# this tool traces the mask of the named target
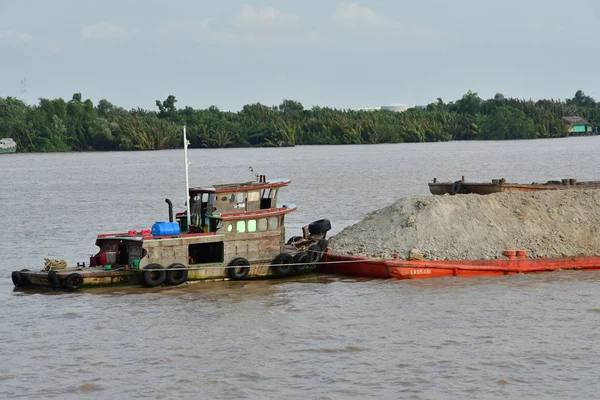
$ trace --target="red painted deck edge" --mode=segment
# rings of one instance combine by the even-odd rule
[[[440,260],[434,261],[428,260],[420,261],[384,260],[373,258],[349,256],[327,253],[324,258],[324,263],[319,266],[319,272],[375,278],[416,279],[452,276],[460,276],[464,277],[505,275],[521,273],[532,273],[547,272],[557,270],[595,270],[600,269],[600,256],[552,258],[540,258],[532,259],[526,258],[503,260]]]

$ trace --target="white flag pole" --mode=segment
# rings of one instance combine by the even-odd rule
[[[189,196],[189,175],[188,168],[189,164],[187,152],[189,141],[188,143],[186,132],[186,125],[184,125],[183,128],[184,152],[185,168],[186,188],[186,192],[187,218],[188,232],[190,231],[191,219],[190,204],[191,200]]]

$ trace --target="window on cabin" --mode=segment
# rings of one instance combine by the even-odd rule
[[[268,229],[271,230],[278,228],[278,217],[269,217],[268,220]]]
[[[233,224],[231,223],[227,223],[226,226],[227,232],[232,232],[233,230]]]
[[[267,220],[266,218],[262,218],[258,220],[258,230],[261,231],[266,231],[267,229]]]
[[[188,246],[189,264],[197,264],[210,263],[223,262],[223,251],[224,247],[223,242],[215,242],[213,243],[207,243],[191,244]]]
[[[248,192],[248,201],[250,202],[254,202],[259,200],[260,199],[260,195],[259,192],[255,191],[251,192]]]
[[[248,232],[256,232],[257,229],[257,225],[256,220],[248,220],[247,223],[247,228]]]
[[[240,221],[237,221],[236,228],[236,230],[238,233],[242,233],[246,232],[246,221],[242,221],[244,220]]]
[[[273,193],[277,191],[276,190],[270,189],[263,189],[261,193],[260,209],[268,209],[273,207]]]
[[[132,266],[135,260],[139,260],[147,254],[146,250],[142,248],[139,244],[133,244],[123,241],[121,241],[118,248],[118,261],[117,258],[117,253],[107,252],[107,256],[108,264],[115,265],[116,262],[119,265],[128,265]],[[109,255],[110,255],[114,258],[110,259]]]
[[[209,218],[211,219],[206,219],[208,220],[210,225],[209,230],[210,228],[209,232],[216,232],[223,227],[223,223],[221,219],[219,218]]]

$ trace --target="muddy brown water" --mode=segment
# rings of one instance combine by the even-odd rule
[[[600,389],[600,343],[596,338],[600,323],[600,272],[562,272],[534,275],[412,281],[374,280],[312,275],[285,280],[198,283],[176,288],[102,288],[74,293],[14,291],[9,272],[19,268],[41,268],[44,257],[66,258],[70,264],[89,259],[97,233],[147,228],[167,217],[166,197],[180,210],[186,198],[182,151],[152,152],[0,155],[0,205],[3,221],[0,236],[0,398],[227,398],[361,399],[366,397],[431,399],[480,398],[595,398]],[[287,218],[287,237],[300,234],[302,225],[323,217],[332,220],[332,235],[363,218],[365,214],[409,194],[427,194],[430,179],[486,181],[499,178],[525,183],[573,177],[582,180],[599,180],[600,136],[564,139],[503,142],[467,142],[362,146],[302,146],[286,149],[258,149],[190,150],[190,183],[196,185],[249,180],[249,166],[270,178],[290,177],[293,184],[282,192],[281,201],[298,204],[298,211]]]

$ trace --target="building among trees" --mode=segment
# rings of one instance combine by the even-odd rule
[[[583,118],[576,116],[571,116],[567,117],[563,117],[562,119],[568,126],[568,132],[569,136],[587,135],[592,133],[593,131],[591,124]]]

